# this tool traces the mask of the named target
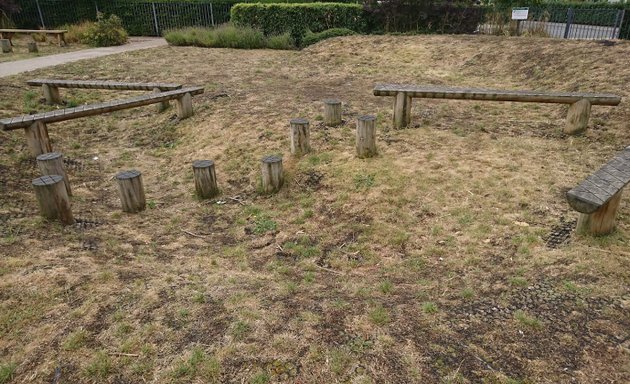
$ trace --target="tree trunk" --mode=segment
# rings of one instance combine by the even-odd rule
[[[118,182],[119,195],[122,203],[122,211],[130,213],[136,213],[142,211],[146,208],[146,201],[141,173],[137,170],[123,171],[115,176]]]
[[[71,188],[69,180],[63,164],[63,157],[61,153],[55,152],[51,152],[49,153],[42,154],[36,157],[38,167],[43,175],[58,175],[62,176],[68,196],[72,196]]]
[[[40,208],[41,215],[48,220],[60,220],[63,225],[71,225],[75,222],[73,217],[67,192],[63,181],[63,177],[59,175],[46,175],[33,180],[32,183]]]
[[[217,184],[214,161],[209,160],[200,160],[193,162],[193,169],[196,193],[200,198],[204,199],[211,198],[219,194],[219,190]]]

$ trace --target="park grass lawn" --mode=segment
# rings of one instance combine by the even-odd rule
[[[38,53],[29,53],[27,43],[34,40],[31,37],[26,35],[15,35],[12,40],[14,45],[12,53],[0,53],[0,63],[27,59],[44,56],[75,51],[88,48],[88,46],[80,43],[70,43],[63,47],[58,46],[55,39],[48,37],[46,42],[37,42],[38,48]]]
[[[172,110],[157,115],[153,106],[49,125],[54,148],[64,153],[73,187],[73,210],[79,224],[66,228],[40,220],[30,182],[37,174],[20,131],[0,134],[0,382],[58,382],[453,383],[625,382],[630,378],[629,338],[630,208],[627,198],[621,202],[616,233],[602,238],[571,236],[568,243],[549,248],[546,240],[554,229],[570,229],[576,217],[563,195],[629,143],[630,44],[477,36],[355,36],[328,40],[301,51],[242,50],[166,47],[105,57],[0,80],[1,117],[50,109],[24,81],[36,77],[178,82],[206,87],[206,93],[194,98],[195,116],[179,123]],[[435,100],[415,100],[412,115],[415,128],[391,130],[392,99],[372,96],[372,86],[379,82],[403,82],[476,87],[616,93],[624,98],[618,107],[594,106],[587,134],[569,138],[561,133],[567,108],[561,105]],[[113,174],[131,168],[142,170],[148,199],[148,210],[135,216],[121,213]],[[222,196],[209,202],[194,197],[191,164],[196,159],[215,159]],[[354,120],[363,113],[377,115],[379,157],[362,160],[354,157]],[[283,154],[287,185],[275,196],[258,195],[259,160],[266,154]],[[288,121],[301,116],[310,119],[313,153],[298,159],[289,155]],[[342,99],[344,124],[334,129],[322,126],[323,98]],[[124,96],[85,90],[61,90],[72,105]]]

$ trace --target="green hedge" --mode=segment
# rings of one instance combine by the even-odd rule
[[[231,21],[238,25],[245,25],[260,29],[267,35],[281,34],[289,31],[296,38],[303,35],[305,31],[319,32],[333,28],[345,28],[364,33],[366,25],[363,8],[360,4],[329,3],[277,4],[249,4],[241,3],[233,6],[231,10]]]

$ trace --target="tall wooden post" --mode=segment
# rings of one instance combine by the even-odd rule
[[[278,156],[267,156],[262,159],[261,167],[262,179],[261,192],[267,194],[279,191],[284,182],[282,162],[282,158]]]
[[[570,105],[568,112],[566,125],[564,129],[564,133],[571,135],[578,134],[583,132],[587,129],[588,123],[590,117],[591,109],[591,102],[587,99],[582,99]]]
[[[58,87],[51,85],[47,84],[43,84],[42,87],[43,94],[46,100],[47,104],[61,104],[62,102],[59,91]]]
[[[411,122],[411,110],[412,98],[404,92],[398,92],[394,100],[394,108],[393,125],[395,129],[401,129],[409,126]]]
[[[357,122],[356,141],[356,147],[358,158],[367,158],[375,156],[377,152],[376,147],[376,117],[372,115],[366,115],[358,118]]]
[[[311,152],[310,141],[310,132],[309,121],[305,119],[300,118],[290,120],[291,149],[291,153],[297,155],[302,155]]]
[[[217,184],[214,161],[210,160],[199,160],[192,163],[196,193],[201,199],[211,198],[219,194],[219,190]]]
[[[159,113],[164,111],[169,108],[169,101],[164,101],[157,104],[157,112]],[[154,93],[161,93],[162,91],[161,89],[156,87],[153,90]]]
[[[59,219],[63,225],[71,225],[75,222],[73,217],[67,192],[63,181],[63,177],[59,175],[47,175],[34,179],[32,182],[36,197],[38,201],[41,215],[45,218],[51,220]]]
[[[594,212],[589,214],[584,213],[580,213],[578,220],[576,231],[583,234],[600,235],[606,235],[614,230],[616,213],[620,204],[623,189],[621,189],[607,202]]]
[[[29,148],[33,156],[37,157],[39,155],[45,153],[52,152],[52,145],[51,145],[46,124],[40,121],[37,121],[25,129],[25,133],[28,145]]]
[[[341,101],[337,99],[327,99],[323,101],[325,106],[324,111],[324,122],[326,126],[339,126],[342,122],[342,118]]]
[[[180,98],[176,99],[178,116],[181,119],[185,119],[193,115],[192,96],[190,93],[186,93]]]
[[[116,177],[118,184],[119,194],[122,205],[122,211],[130,213],[136,213],[142,211],[146,208],[146,201],[141,173],[135,169],[118,173]]]
[[[48,153],[42,154],[36,157],[38,167],[43,175],[58,175],[62,176],[66,189],[68,196],[72,196],[71,188],[69,180],[63,164],[63,157],[61,153],[55,152]]]

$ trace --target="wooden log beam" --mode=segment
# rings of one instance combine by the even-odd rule
[[[342,108],[341,101],[337,99],[325,99],[324,102],[324,125],[333,127],[342,124]]]
[[[130,213],[136,213],[142,211],[146,208],[146,201],[143,182],[141,173],[136,170],[131,170],[127,171],[121,172],[116,175],[116,179],[118,183],[118,188],[122,206],[122,211]]]
[[[192,163],[193,171],[196,192],[198,197],[204,199],[215,197],[220,193],[217,184],[214,161],[210,160],[199,160]]]
[[[71,225],[75,223],[72,213],[68,195],[63,181],[63,177],[59,175],[47,175],[34,179],[32,182],[36,197],[38,201],[41,215],[48,220],[58,220],[65,225]]]
[[[60,88],[96,89],[117,90],[151,91],[157,88],[162,92],[167,91],[182,89],[182,84],[151,82],[146,83],[134,82],[125,82],[105,80],[75,80],[53,79],[32,79],[27,81],[27,84],[31,86],[41,86],[46,84]]]
[[[587,129],[588,123],[590,117],[591,109],[591,104],[588,99],[582,99],[575,103],[570,106],[568,111],[566,124],[564,129],[564,133],[571,135],[579,134],[583,132]]]
[[[278,156],[267,156],[262,159],[261,166],[262,181],[261,184],[261,192],[265,194],[270,194],[279,191],[282,186],[284,181],[282,161],[282,158]]]
[[[356,140],[356,144],[357,156],[360,158],[367,158],[375,156],[377,154],[376,143],[376,117],[371,115],[366,115],[364,116],[360,116],[357,121]]]
[[[615,228],[615,218],[620,203],[623,190],[620,190],[608,201],[594,212],[592,213],[581,213],[579,216],[576,231],[581,234],[587,234],[597,236],[609,234]]]
[[[46,124],[40,121],[38,121],[25,128],[25,133],[28,145],[32,155],[36,157],[44,153],[52,152],[52,146],[50,141]]]
[[[65,170],[63,163],[63,157],[61,153],[55,152],[48,153],[42,154],[36,157],[37,164],[40,171],[43,175],[57,175],[62,176],[63,180],[68,196],[72,196],[71,186],[69,180],[68,176]]]
[[[310,130],[309,121],[303,118],[298,118],[290,120],[290,129],[291,149],[291,153],[298,156],[311,152],[310,141]]]
[[[411,111],[412,99],[407,93],[403,92],[399,92],[394,99],[393,125],[395,129],[402,129],[408,127],[411,123]]]

